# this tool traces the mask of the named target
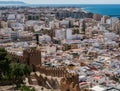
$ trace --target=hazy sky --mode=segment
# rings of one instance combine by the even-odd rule
[[[35,4],[120,4],[120,0],[0,0],[1,1],[22,1],[26,3]]]

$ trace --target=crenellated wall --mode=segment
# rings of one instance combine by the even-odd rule
[[[26,64],[25,60],[26,60],[23,56],[19,56],[12,52],[9,52],[8,55],[12,57],[14,61],[17,61],[21,63],[25,63]]]
[[[72,74],[67,77],[62,78],[60,82],[60,90],[63,91],[80,91],[80,89],[78,83],[78,75]]]
[[[59,77],[64,77],[68,75],[68,73],[66,69],[67,68],[61,67],[63,68],[58,67],[60,68],[51,67],[39,66],[37,66],[36,69],[36,71],[40,71],[39,72],[48,76]]]
[[[44,87],[48,89],[57,89],[58,90],[59,89],[61,91],[84,91],[86,90],[81,90],[78,83],[78,75],[72,74],[70,74],[65,77],[60,78],[60,81],[59,79],[58,81],[59,77],[57,78],[52,76],[48,76],[44,74],[42,74],[38,72],[39,73],[36,72],[35,74],[29,77],[29,81],[31,85],[36,85],[36,83],[38,83],[38,85]],[[32,80],[33,79],[35,80]],[[36,81],[37,79],[37,82]]]
[[[74,74],[71,74],[70,76],[62,78],[60,82],[60,91],[90,91],[85,88],[81,88],[81,85],[80,87],[78,80],[79,82],[78,77],[78,75]]]
[[[60,91],[87,91],[89,90],[80,89],[78,76],[77,74],[73,74],[69,73],[68,72],[65,67],[51,67],[41,66],[41,52],[37,50],[24,50],[23,52],[23,56],[19,56],[14,54],[15,53],[10,53],[8,54],[14,58],[14,59],[19,61],[21,63],[25,63],[31,66],[36,70],[34,71],[37,71],[41,74],[39,75],[35,73],[34,75],[28,77],[29,81],[30,84],[35,85],[39,85],[49,89],[60,89]],[[54,78],[58,78],[59,79],[54,79]],[[32,80],[33,79],[35,80]]]
[[[21,63],[23,63],[27,64],[31,66],[36,65],[34,66],[39,65],[41,65],[41,51],[36,50],[32,50],[31,49],[27,50],[24,50],[23,52],[23,56],[19,56],[14,53],[8,53],[12,58],[13,56],[13,59],[17,60]]]

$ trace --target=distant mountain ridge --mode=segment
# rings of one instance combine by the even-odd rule
[[[6,4],[18,5],[23,5],[27,4],[21,1],[0,1],[0,6],[2,4],[6,5],[4,4],[8,5]]]

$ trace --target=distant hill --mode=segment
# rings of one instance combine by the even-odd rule
[[[3,5],[1,4],[6,5],[23,5],[27,4],[21,1],[0,1],[0,5]]]

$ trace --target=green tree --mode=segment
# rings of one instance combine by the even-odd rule
[[[74,29],[73,31],[72,29],[72,34],[79,34],[79,29]]]
[[[2,76],[0,76],[2,79],[6,77],[5,75],[7,75],[9,70],[9,66],[11,58],[7,55],[7,51],[3,48],[0,48],[0,75]]]
[[[15,83],[17,86],[18,88],[23,81],[24,76],[26,76],[30,74],[32,70],[31,69],[30,67],[24,64],[16,63],[11,63],[10,66],[10,71],[9,69],[10,73],[10,78],[14,84]]]
[[[0,48],[0,60],[4,60],[7,54],[7,52],[4,48]]]
[[[31,88],[25,85],[21,85],[20,90],[23,91],[35,91],[35,88]]]
[[[11,83],[11,82],[17,85],[18,88],[23,81],[23,79],[26,75],[27,76],[31,73],[32,69],[27,65],[18,63],[13,63],[15,62],[11,60],[13,59],[8,55],[7,51],[3,48],[0,48],[0,80],[5,81],[7,81]]]
[[[0,22],[0,28],[4,28],[3,27],[1,23],[1,20]]]

